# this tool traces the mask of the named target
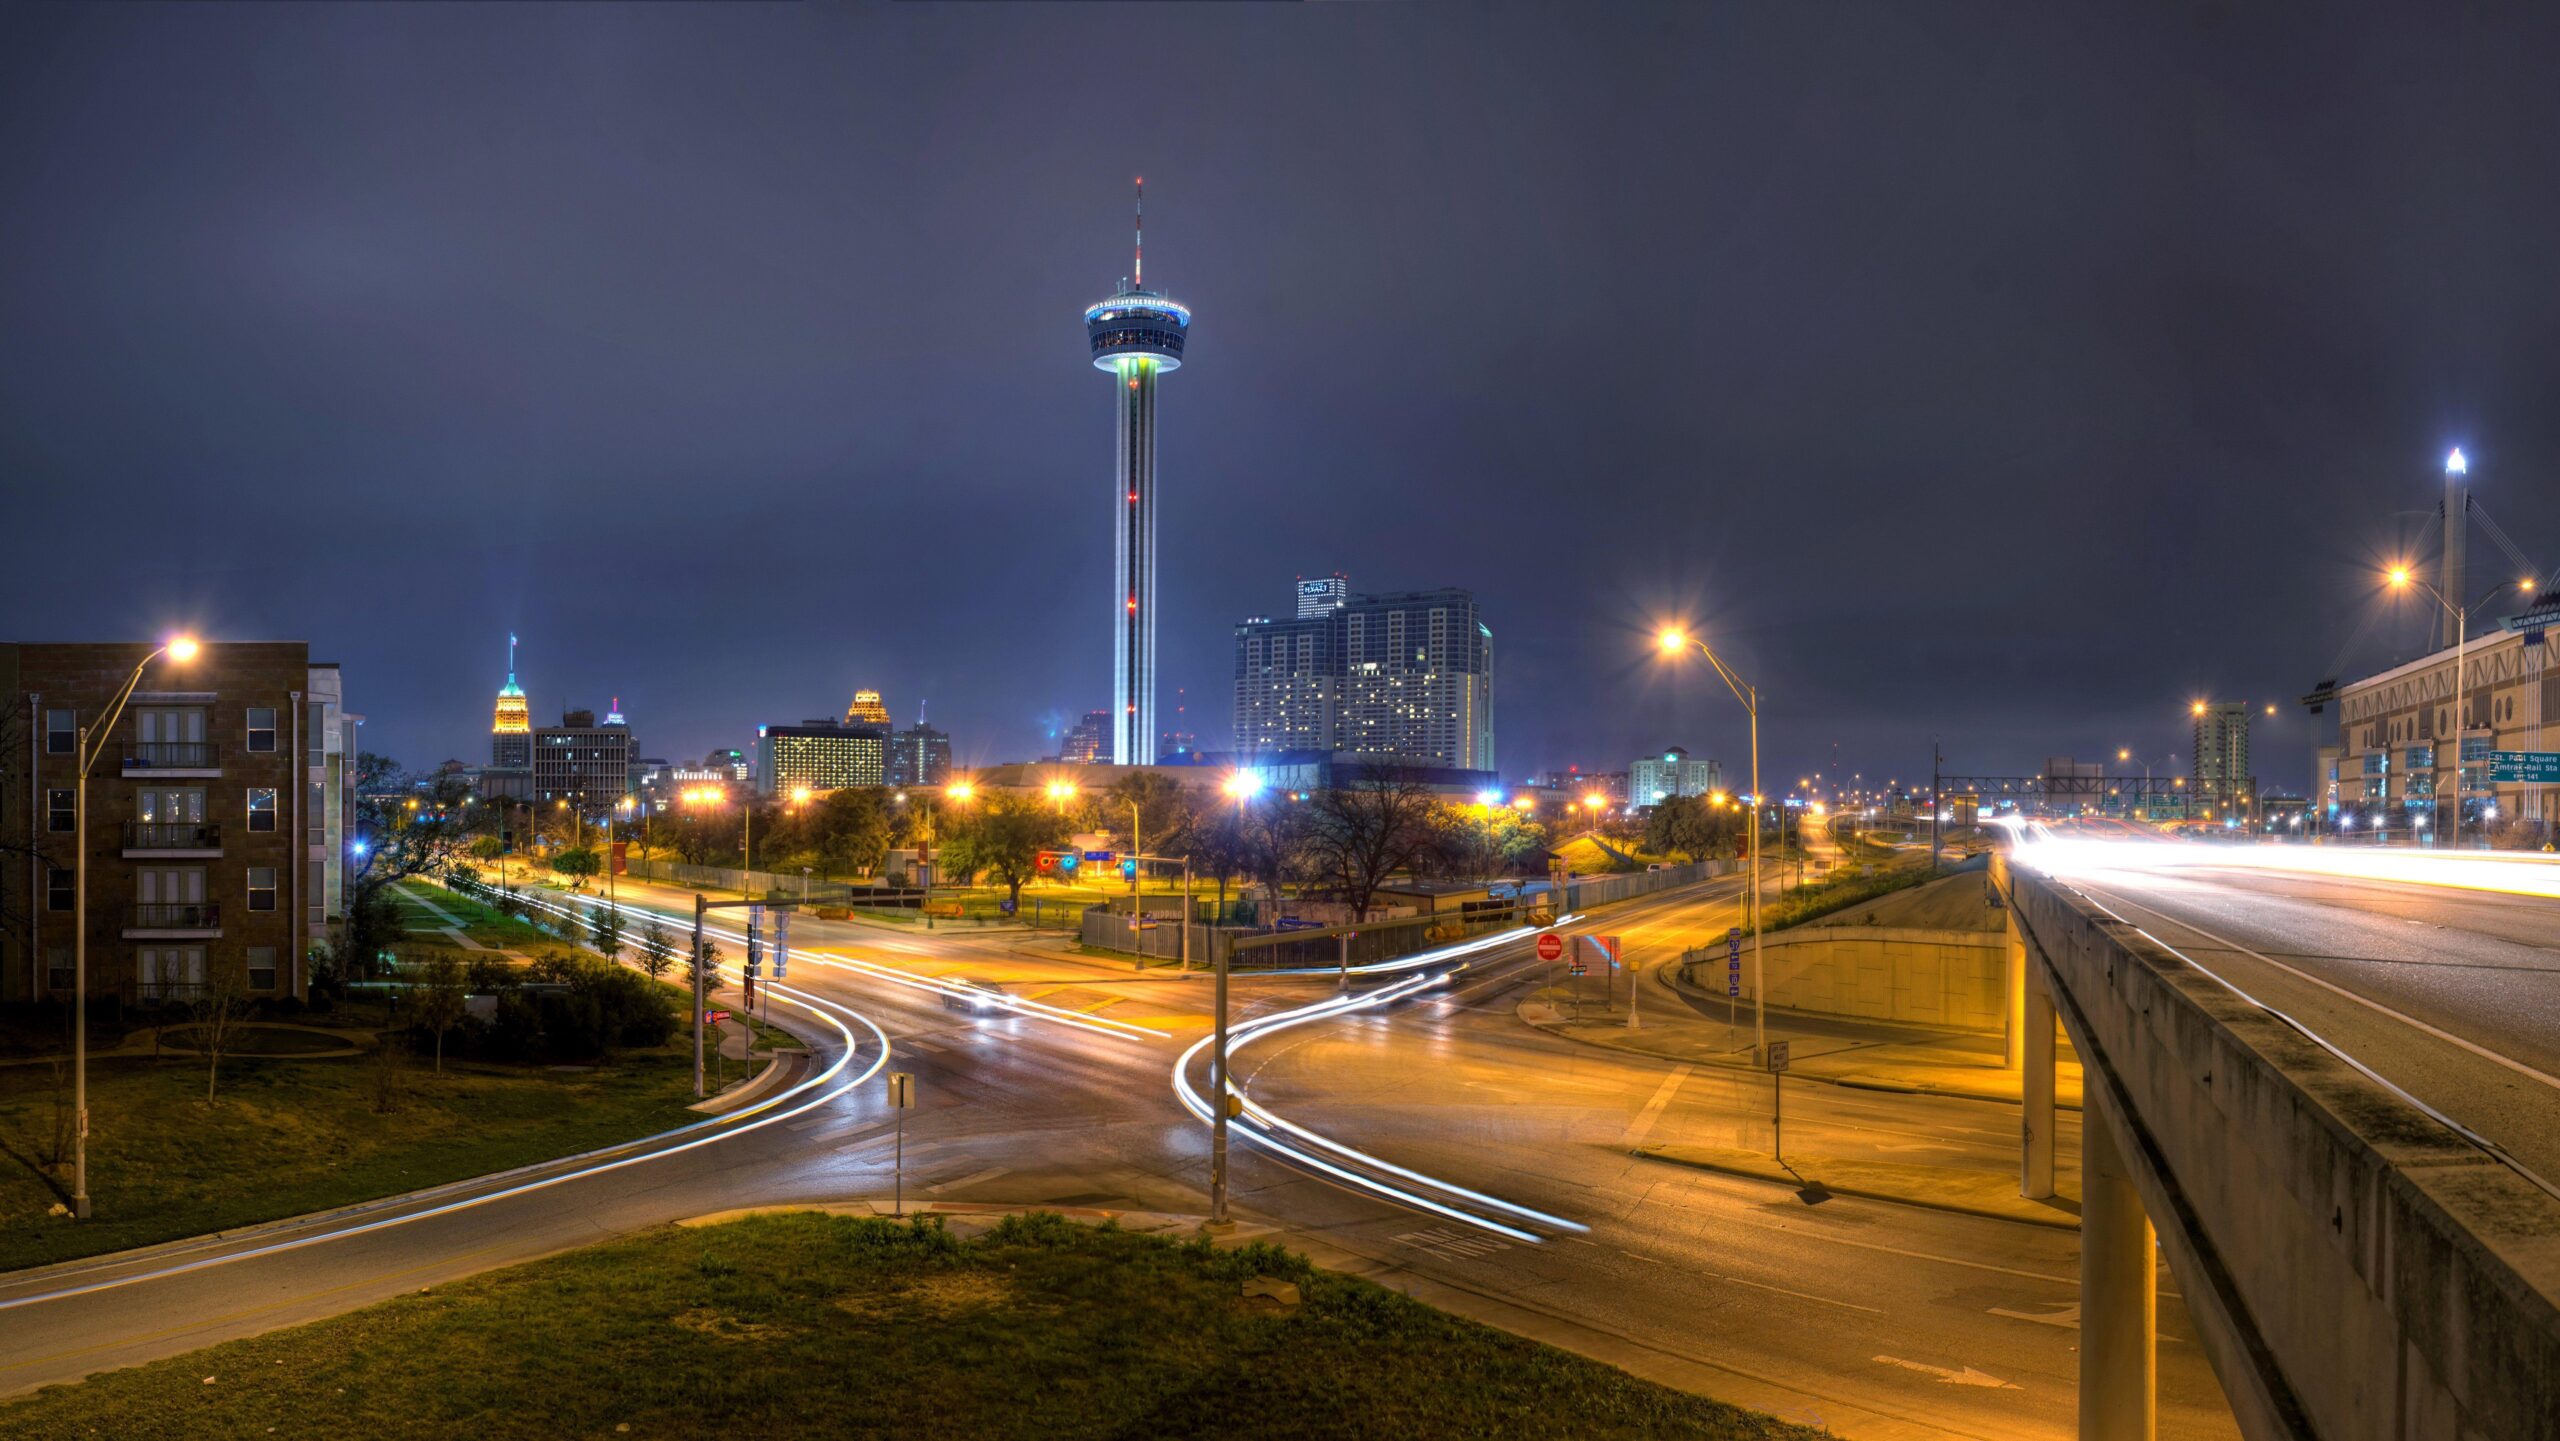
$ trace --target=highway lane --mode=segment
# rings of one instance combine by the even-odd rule
[[[2282,1012],[2426,1105],[2490,1142],[2547,1183],[2560,1184],[2560,901],[2533,895],[2258,868],[2236,851],[2230,864],[2193,863],[2167,867],[2096,863],[2066,865],[2058,876],[2259,1002]]]
[[[1395,1206],[1239,1146],[1235,1169],[1238,1211],[1396,1287],[1480,1302],[1497,1319],[1673,1381],[1866,1436],[2058,1436],[2050,1406],[2070,1340],[2070,1236],[1839,1199],[1813,1209],[1767,1188],[1629,1157],[1619,1143],[1648,1117],[1657,1140],[1749,1135],[1761,1107],[1730,1078],[1691,1076],[1665,1091],[1673,1067],[1555,1041],[1519,1025],[1502,997],[1536,972],[1524,943],[1485,957],[1457,986],[1430,1000],[1302,1031],[1253,1092],[1301,1121],[1396,1162],[1590,1225],[1531,1245]],[[361,1236],[0,1314],[0,1388],[19,1389],[353,1307],[383,1296],[680,1217],[742,1205],[886,1195],[892,1122],[875,1083],[775,1125],[688,1154]],[[795,959],[789,983],[877,1020],[923,1097],[906,1122],[911,1198],[1198,1212],[1206,1175],[1206,1130],[1179,1112],[1166,1082],[1172,1055],[1206,1029],[1204,980],[1077,981],[1170,1037],[1143,1042],[1022,1015],[950,1009],[938,995],[813,963]],[[1842,1092],[1803,1100],[1803,1124],[1847,1127],[1879,1147],[1958,1145],[2002,1166],[2015,1118],[1996,1107]],[[1732,910],[1731,885],[1612,909],[1605,923],[1639,946],[1720,936]],[[1017,955],[1011,939],[937,931],[917,970],[957,966],[992,977],[1007,962],[1095,976],[1093,967]],[[1330,980],[1243,981],[1239,1013],[1257,1014],[1332,995]],[[880,960],[869,936],[795,924],[795,942]]]

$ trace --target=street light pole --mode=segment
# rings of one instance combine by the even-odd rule
[[[1705,658],[1744,706],[1749,716],[1751,783],[1751,910],[1753,935],[1752,953],[1755,1014],[1755,1056],[1765,1054],[1765,975],[1762,945],[1764,901],[1761,891],[1761,808],[1765,802],[1760,775],[1759,708],[1756,688],[1740,680],[1702,640],[1673,629],[1662,632],[1659,638],[1663,651],[1677,653],[1694,647]]]
[[[2414,575],[2407,566],[2399,566],[2387,572],[2387,580],[2395,589],[2415,585],[2436,601],[2456,623],[2455,668],[2452,702],[2453,786],[2452,814],[2447,833],[2449,850],[2458,848],[2463,806],[2463,742],[2467,724],[2466,662],[2468,605],[2456,603],[2434,585]],[[2481,599],[2483,605],[2511,585],[2529,594],[2536,586],[2529,577],[2497,584]]]
[[[87,1185],[86,1142],[90,1126],[86,1102],[86,945],[89,918],[86,906],[87,845],[86,840],[86,790],[89,773],[148,665],[166,651],[181,665],[193,659],[199,647],[192,638],[178,637],[152,650],[133,668],[100,724],[78,730],[76,738],[75,818],[74,1115],[72,1212],[75,1219],[88,1219],[93,1211]]]

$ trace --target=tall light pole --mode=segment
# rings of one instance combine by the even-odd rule
[[[1692,649],[1704,657],[1745,708],[1749,718],[1752,795],[1750,799],[1752,954],[1755,1021],[1755,1058],[1766,1054],[1765,1007],[1765,973],[1762,962],[1763,899],[1761,893],[1761,808],[1765,801],[1759,773],[1759,709],[1756,689],[1739,679],[1703,641],[1689,636],[1677,628],[1666,628],[1656,639],[1665,655],[1681,655]]]
[[[2467,646],[2467,615],[2470,605],[2459,604],[2405,566],[2395,566],[2385,574],[2391,588],[2402,591],[2414,585],[2436,601],[2453,621],[2455,640],[2455,670],[2452,711],[2454,799],[2447,837],[2449,849],[2458,847],[2462,815],[2462,752],[2464,733],[2468,727],[2465,665]],[[2495,585],[2476,603],[2484,605],[2510,586],[2529,595],[2535,588],[2535,581],[2528,577]],[[2458,473],[2461,452],[2455,451],[2449,473]]]
[[[201,649],[194,638],[180,635],[153,649],[137,663],[97,725],[80,729],[77,738],[75,793],[74,1137],[72,1211],[75,1219],[89,1219],[92,1208],[87,1186],[86,1145],[89,1123],[85,1084],[86,1036],[86,941],[89,929],[85,887],[88,857],[86,838],[86,787],[90,772],[147,666],[165,652],[174,664],[192,663]]]

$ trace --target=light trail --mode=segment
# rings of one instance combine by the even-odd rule
[[[951,981],[917,975],[882,963],[810,950],[801,952],[799,958],[944,998],[966,1000],[979,1010],[996,1009],[1106,1035],[1153,1041],[1169,1040],[1163,1033],[1128,1022],[1087,1015],[963,981]],[[526,904],[571,922],[583,922],[585,917],[565,904],[537,897],[522,897]],[[702,930],[706,938],[728,941],[745,948],[745,933],[706,921]],[[657,911],[625,907],[616,902],[600,902],[624,919],[637,916],[666,920],[673,919]]]
[[[2018,860],[2053,875],[2106,871],[2162,873],[2193,869],[2235,869],[2471,890],[2543,898],[2560,898],[2560,857],[2534,853],[2438,852],[2338,843],[2206,843],[2159,840],[2097,840],[2058,835],[2049,824],[2005,821],[2017,841]]]
[[[1492,1196],[1396,1164],[1331,1139],[1291,1121],[1249,1099],[1230,1079],[1227,1088],[1247,1118],[1265,1129],[1243,1128],[1242,1137],[1288,1160],[1337,1179],[1355,1189],[1522,1242],[1534,1243],[1544,1239],[1535,1232],[1434,1198],[1351,1167],[1362,1166],[1420,1187],[1562,1231],[1583,1232],[1581,1224]],[[1411,976],[1355,995],[1337,996],[1243,1022],[1231,1030],[1228,1051],[1230,1076],[1234,1055],[1250,1042],[1305,1024],[1333,1019],[1410,997],[1446,984],[1464,966],[1463,962],[1437,974]],[[1214,1124],[1213,1110],[1187,1075],[1194,1059],[1215,1042],[1214,1034],[1190,1046],[1173,1065],[1172,1084],[1183,1106],[1200,1121]],[[1407,960],[1406,969],[1454,959],[1523,936],[1522,932],[1460,945]],[[1351,1164],[1341,1164],[1282,1138],[1286,1134]]]
[[[730,1113],[587,1154],[606,1155],[710,1130],[681,1143],[566,1171],[418,1210],[347,1226],[334,1226],[298,1237],[164,1267],[0,1301],[0,1311],[91,1294],[338,1241],[459,1212],[684,1153],[789,1120],[847,1094],[879,1072],[888,1060],[888,1038],[876,1023],[845,1006],[785,987],[776,987],[787,1003],[801,1006],[834,1027],[846,1045],[828,1068],[772,1097]],[[880,1046],[870,1065],[832,1089],[783,1110],[777,1107],[842,1075],[859,1051],[859,1040],[839,1016],[852,1019],[871,1031]],[[117,1264],[108,1258],[99,1267]]]

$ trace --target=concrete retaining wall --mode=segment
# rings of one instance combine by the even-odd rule
[[[1768,1005],[1791,1010],[1997,1034],[2005,1027],[2003,942],[2000,933],[1897,928],[1807,926],[1763,937],[1762,963],[1769,986]],[[1724,946],[1691,953],[1682,977],[1691,984],[1722,995],[1727,974]],[[1741,994],[1753,996],[1750,938],[1745,934]]]
[[[2117,1140],[2246,1435],[2338,1441],[2560,1441],[2560,1202],[2318,1043],[2053,881],[2019,872],[2011,888],[2017,919],[2083,1062],[2089,1113],[2115,1116]]]

